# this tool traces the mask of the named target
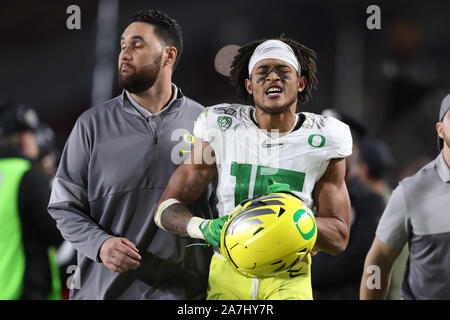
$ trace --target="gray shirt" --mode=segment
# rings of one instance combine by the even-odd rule
[[[138,102],[134,100],[129,92],[125,90],[125,94],[128,100],[135,109],[145,117],[143,118],[150,118],[163,115],[167,109],[168,108],[164,108],[157,113],[155,114],[152,113],[139,104]],[[178,89],[176,85],[172,84],[171,86],[173,91],[171,99],[168,103],[167,105],[169,106],[177,99],[178,93]]]
[[[203,109],[201,105],[186,97],[178,90],[171,103],[156,115],[145,115],[134,107],[124,93],[120,96],[88,110],[79,117],[66,143],[55,179],[48,209],[65,239],[78,251],[78,267],[73,280],[75,287],[71,292],[71,299],[203,299],[206,289],[211,249],[202,247],[185,247],[195,240],[177,237],[156,227],[153,221],[154,207],[165,188],[170,177],[178,166],[188,155],[192,146],[194,121]],[[138,270],[121,273],[116,273],[105,267],[98,259],[99,250],[104,241],[111,236],[125,237],[136,244],[142,257],[141,266]],[[205,218],[213,217],[207,202],[212,192],[210,187],[191,207],[193,213]]]
[[[384,243],[394,248],[401,249],[408,242],[410,253],[401,290],[402,296],[406,299],[450,299],[450,168],[446,163],[441,152],[436,159],[429,163],[413,176],[403,180],[394,191],[381,218],[375,235]]]

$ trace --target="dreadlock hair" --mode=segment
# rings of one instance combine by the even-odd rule
[[[298,60],[301,67],[301,72],[300,76],[304,76],[307,80],[305,88],[303,91],[298,93],[298,98],[302,104],[308,102],[312,97],[312,90],[317,88],[318,83],[317,74],[316,59],[317,55],[313,50],[293,40],[286,37],[282,34],[277,40],[280,40],[287,44],[293,49],[294,53]],[[245,101],[249,100],[250,96],[245,87],[245,80],[249,78],[248,71],[248,66],[251,56],[258,45],[270,39],[263,39],[249,43],[241,47],[235,57],[231,66],[230,79],[231,84],[237,88],[237,96]]]

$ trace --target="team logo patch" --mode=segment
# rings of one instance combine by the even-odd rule
[[[217,119],[218,124],[220,129],[223,131],[227,130],[231,125],[232,123],[232,119],[230,117],[226,116],[219,116]]]
[[[319,148],[324,146],[326,141],[325,137],[319,134],[313,134],[309,136],[308,143],[313,147]]]

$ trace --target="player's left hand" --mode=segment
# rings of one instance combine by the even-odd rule
[[[227,220],[228,219],[228,215],[215,219],[203,221],[200,225],[199,228],[202,233],[204,237],[206,242],[215,246],[218,247],[220,246],[220,242],[221,232],[223,226]]]

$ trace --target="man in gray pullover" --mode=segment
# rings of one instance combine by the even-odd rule
[[[125,89],[120,96],[88,110],[79,117],[67,141],[55,179],[48,209],[65,239],[78,251],[78,265],[72,282],[71,299],[202,299],[206,292],[208,268],[211,250],[200,247],[185,248],[192,240],[180,238],[157,228],[153,221],[153,211],[171,175],[188,155],[194,140],[192,133],[195,120],[203,109],[201,105],[184,96],[179,88],[171,82],[172,73],[179,59],[182,49],[181,29],[176,21],[157,10],[138,12],[124,31],[120,41],[121,49],[118,60],[119,83]],[[208,190],[195,202],[193,212],[204,218],[212,218],[208,201],[212,193]]]

